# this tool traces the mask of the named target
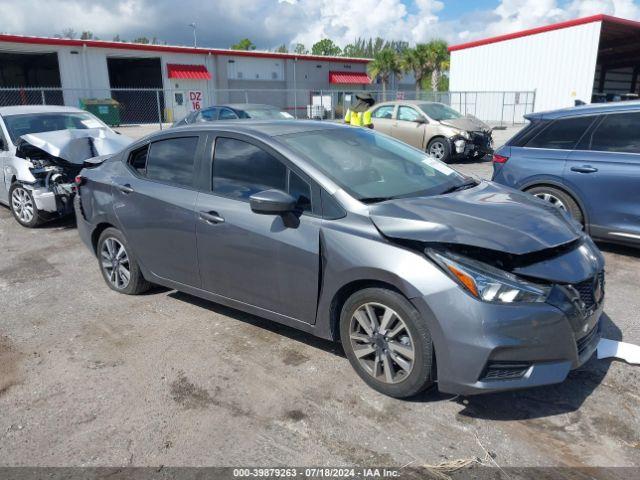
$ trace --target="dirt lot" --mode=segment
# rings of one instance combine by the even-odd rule
[[[372,391],[356,376],[338,346],[252,316],[173,291],[158,289],[138,298],[119,295],[105,286],[94,258],[80,242],[72,222],[59,222],[33,231],[18,226],[6,208],[0,207],[0,398],[0,465],[78,466],[241,465],[425,465],[455,459],[486,458],[489,451],[500,466],[640,466],[640,368],[616,361],[592,360],[561,385],[514,393],[455,399],[432,391],[409,401],[394,400]],[[640,251],[602,245],[608,265],[605,336],[640,344]],[[490,163],[459,164],[461,170],[489,177]]]

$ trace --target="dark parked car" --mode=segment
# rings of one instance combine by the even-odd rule
[[[372,130],[312,121],[206,123],[159,132],[139,141],[95,168],[82,170],[75,203],[79,233],[96,258],[108,287],[125,294],[139,294],[155,283],[249,312],[341,343],[354,369],[370,386],[392,397],[408,397],[438,382],[441,391],[470,394],[563,382],[570,370],[586,362],[597,347],[604,294],[603,257],[588,236],[562,212],[535,197],[485,181],[469,179],[417,149]]]
[[[252,119],[255,120],[273,120],[294,119],[292,115],[273,106],[261,104],[247,104],[230,104],[213,106],[192,112],[182,119],[174,123],[172,127],[183,126],[201,122],[209,122],[223,120]]]
[[[640,102],[623,102],[615,104],[588,105],[549,112],[531,114],[527,116],[530,124],[495,152],[493,180],[498,183],[526,191],[569,213],[594,238],[609,241],[640,245]]]

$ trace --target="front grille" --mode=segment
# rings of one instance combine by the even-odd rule
[[[498,380],[506,380],[522,378],[530,367],[530,364],[526,362],[490,362],[487,366],[481,380],[487,381]]]
[[[598,333],[599,328],[599,323],[598,321],[587,334],[581,338],[577,340],[576,344],[577,344],[578,355],[581,356],[593,340]]]
[[[470,135],[472,143],[477,146],[482,148],[487,149],[491,148],[491,135],[483,132],[471,132]]]
[[[583,303],[586,310],[589,310],[597,304],[597,300],[595,296],[596,293],[594,287],[594,279],[590,278],[582,282],[572,285],[573,289],[580,295],[580,299]],[[604,271],[600,271],[597,275],[599,282],[603,290],[604,288]]]

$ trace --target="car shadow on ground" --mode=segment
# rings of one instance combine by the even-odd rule
[[[476,418],[496,420],[520,420],[538,418],[572,412],[578,409],[603,380],[609,368],[610,360],[597,360],[595,355],[579,369],[572,371],[563,383],[546,387],[541,387],[512,392],[505,392],[467,397],[457,396],[440,392],[435,387],[403,401],[418,403],[428,403],[451,400],[459,402],[463,409],[459,415]],[[281,335],[290,339],[335,355],[345,359],[344,368],[349,368],[341,344],[316,337],[309,333],[191,295],[173,290],[167,290],[170,297],[210,311]],[[601,319],[603,337],[615,340],[621,340],[623,334],[605,313]],[[154,293],[161,293],[154,288]]]
[[[640,247],[634,247],[618,244],[609,243],[605,242],[597,241],[597,245],[602,251],[614,254],[633,257],[640,258]]]
[[[178,291],[173,290],[167,295],[173,298],[206,309],[213,312],[272,332],[286,337],[290,339],[335,355],[344,358],[346,358],[341,346],[339,343],[323,339],[306,332],[251,314]]]

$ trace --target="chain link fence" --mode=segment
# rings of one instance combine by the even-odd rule
[[[0,106],[25,105],[62,105],[80,107],[92,112],[113,126],[155,124],[162,128],[184,117],[192,111],[212,105],[253,103],[273,105],[297,118],[324,120],[340,120],[349,106],[356,101],[355,95],[366,90],[335,89],[327,90],[297,89],[210,89],[194,90],[160,89],[82,89],[17,87],[13,88],[0,88]],[[464,115],[472,115],[493,125],[511,125],[524,123],[523,115],[533,112],[535,107],[535,91],[491,92],[437,92],[406,90],[391,90],[383,91],[367,90],[377,101],[402,100],[434,101],[449,105]]]

